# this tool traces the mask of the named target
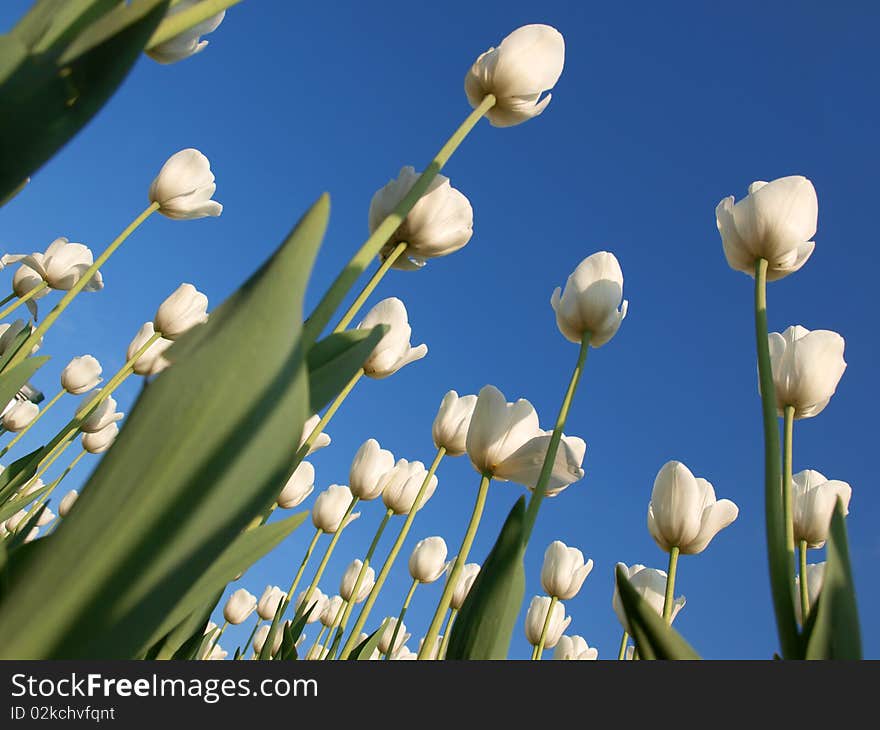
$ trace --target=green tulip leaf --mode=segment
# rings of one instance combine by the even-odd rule
[[[0,522],[3,522],[20,510],[25,508],[33,502],[38,499],[53,488],[54,484],[49,484],[25,496],[12,501],[8,501],[0,507]]]
[[[19,40],[32,52],[42,52],[75,36],[86,27],[120,5],[119,0],[38,0],[10,33]]]
[[[30,357],[4,373],[0,374],[0,409],[14,398],[23,385],[25,385],[35,372],[50,359],[47,355],[38,357]]]
[[[335,397],[359,370],[388,329],[388,325],[379,325],[369,330],[351,330],[333,334],[313,345],[308,354],[307,361],[309,372],[310,409],[313,413],[317,413]]]
[[[0,503],[5,503],[17,489],[31,479],[37,471],[44,449],[41,447],[14,462],[0,473]]]
[[[382,625],[375,631],[357,645],[354,648],[347,658],[347,660],[369,660],[378,647],[382,634],[385,628],[385,622],[383,621]]]
[[[284,624],[282,646],[278,658],[282,660],[294,660],[298,659],[298,654],[296,648],[296,644],[304,629],[315,604],[313,604],[305,613],[296,616],[291,625]]]

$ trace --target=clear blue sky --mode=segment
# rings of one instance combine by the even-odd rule
[[[760,416],[756,384],[751,280],[725,265],[713,209],[724,195],[743,196],[750,181],[800,173],[814,180],[820,205],[816,252],[801,272],[769,287],[770,329],[796,324],[839,331],[846,339],[847,370],[831,405],[816,419],[798,422],[795,432],[795,469],[814,468],[853,485],[849,528],[866,655],[880,657],[880,627],[870,617],[878,600],[880,498],[869,459],[876,445],[876,220],[878,73],[876,3],[738,3],[735,8],[704,2],[603,4],[563,2],[305,3],[249,0],[231,11],[202,55],[167,68],[143,58],[109,106],[0,213],[0,250],[40,251],[59,234],[101,250],[146,203],[147,187],[167,155],[193,145],[207,154],[217,175],[222,218],[180,223],[153,217],[105,267],[105,291],[83,297],[53,330],[44,350],[54,356],[35,381],[51,397],[68,358],[90,351],[110,374],[122,364],[128,340],[182,280],[196,284],[216,306],[271,253],[296,219],[323,190],[332,193],[331,225],[307,296],[312,305],[365,236],[369,197],[406,163],[421,168],[468,111],[462,77],[476,56],[519,25],[539,21],[557,26],[567,39],[566,67],[545,115],[511,130],[480,123],[444,171],[474,204],[476,233],[467,248],[416,273],[392,272],[372,300],[398,295],[408,306],[416,343],[427,342],[430,354],[386,381],[363,381],[328,428],[334,443],[314,457],[319,488],[346,482],[350,460],[360,443],[373,436],[400,458],[431,460],[431,419],[448,388],[470,394],[488,382],[535,404],[545,429],[551,426],[577,352],[556,330],[549,294],[587,254],[606,248],[619,256],[630,312],[613,342],[592,352],[566,431],[587,440],[586,478],[544,506],[527,558],[527,602],[538,591],[543,549],[555,538],[582,549],[596,564],[579,595],[567,604],[571,627],[607,658],[615,657],[621,631],[610,604],[616,561],[665,567],[665,558],[645,529],[646,510],[655,473],[667,459],[680,459],[741,507],[740,517],[700,555],[681,559],[677,589],[688,601],[675,624],[705,657],[769,658],[777,647],[766,573]],[[473,504],[479,477],[464,457],[444,462],[436,495],[419,517],[367,628],[398,611],[409,581],[405,560],[416,540],[440,533],[456,551]],[[239,582],[258,595],[269,582],[287,587],[313,530],[308,525]],[[363,553],[382,513],[373,502],[344,534],[320,588],[334,593],[345,564]],[[482,562],[521,487],[494,485],[471,558]],[[441,590],[437,585],[419,588],[406,622],[418,643]],[[0,28],[7,29],[30,2],[8,0],[0,12]],[[45,438],[69,415],[69,403],[46,420]],[[529,656],[520,621],[510,656]],[[65,484],[77,487],[95,462],[88,461]],[[231,650],[246,634],[230,630],[222,643]],[[139,387],[131,381],[119,397],[127,407]],[[377,553],[383,559],[396,528],[391,528]]]

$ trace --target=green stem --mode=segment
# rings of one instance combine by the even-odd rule
[[[672,615],[674,603],[674,591],[677,569],[677,564],[680,551],[678,547],[671,547],[669,554],[667,577],[662,616],[666,623],[670,625],[672,621]]]
[[[348,606],[348,602],[344,598],[330,626],[330,630],[327,636],[327,639],[322,646],[320,654],[318,658],[321,660],[325,659],[329,651],[331,644],[330,640],[333,635],[334,630],[340,627],[343,616],[347,615],[346,610]]]
[[[180,35],[195,26],[207,20],[213,16],[241,2],[241,0],[204,0],[199,4],[177,13],[162,20],[155,32],[147,43],[146,50],[150,50]]]
[[[0,458],[10,451],[18,442],[60,399],[67,391],[62,388],[59,393],[54,396],[38,413],[35,418],[6,445],[0,452]]]
[[[372,233],[338,276],[310,316],[303,331],[303,341],[306,348],[315,341],[353,285],[369,264],[396,231],[456,149],[481,118],[495,105],[496,98],[490,93],[467,117],[451,136],[422,173],[408,193]]]
[[[254,638],[259,628],[262,624],[262,619],[258,614],[256,623],[248,639],[239,652],[239,659],[243,658],[247,650]]]
[[[334,400],[297,452],[294,459],[294,468],[305,459],[318,436],[323,432],[329,422],[360,379],[365,374],[362,367],[354,375]]]
[[[554,428],[537,484],[529,500],[524,521],[523,534],[523,545],[527,544],[534,526],[541,503],[545,496],[547,483],[552,472],[563,430],[566,422],[573,398],[583,371],[587,356],[591,334],[588,332],[583,335],[576,365],[569,382]]]
[[[799,578],[799,582],[801,609],[801,625],[805,626],[809,615],[810,609],[807,563],[807,541],[803,539],[799,541],[799,559],[800,565]]]
[[[618,660],[625,660],[629,637],[628,633],[624,630],[621,640],[618,655]]]
[[[33,503],[26,514],[25,518],[22,522],[26,522],[38,509],[48,502],[52,494],[65,477],[69,474],[88,452],[83,449],[70,463],[62,473],[49,486],[46,492],[40,498]],[[58,456],[64,451],[62,450]],[[35,476],[34,479],[39,478]]]
[[[15,292],[12,292],[1,300],[0,301],[0,306],[2,306],[6,304],[12,300],[16,298],[16,296]]]
[[[438,654],[438,656],[441,660],[445,659],[451,634],[451,633],[458,610],[451,606],[449,613],[445,629]]]
[[[357,644],[359,636],[391,568],[394,563],[414,521],[415,515],[419,508],[423,497],[446,452],[445,447],[440,446],[438,450],[402,527],[383,565],[372,589],[363,606],[356,622],[340,654],[340,659],[345,659]]]
[[[216,646],[218,645],[219,641],[229,624],[229,621],[224,621],[223,625],[216,634],[211,643],[208,649],[205,654],[205,658],[207,659],[213,651]]]
[[[303,612],[308,609],[310,599],[322,576],[324,571],[344,529],[347,525],[349,518],[359,501],[359,497],[353,496],[339,524],[339,526],[333,534],[330,542],[327,547],[313,579],[306,591],[304,598],[299,609]]]
[[[285,599],[288,604],[290,602],[298,584],[301,579],[307,564],[318,540],[323,533],[322,529],[318,528],[315,533],[308,547]]]
[[[477,498],[465,535],[453,566],[452,571],[445,585],[444,590],[418,655],[419,660],[430,656],[446,612],[450,605],[459,577],[466,562],[481,519],[491,481],[491,475],[482,475],[480,483]]]
[[[380,266],[370,279],[332,332],[337,333],[345,330],[357,314],[365,302],[394,263],[406,249],[408,245],[406,242],[400,242]]]
[[[329,627],[323,625],[315,641],[305,656],[307,660],[308,659],[320,659],[320,652],[318,657],[313,657],[313,652],[316,650]]]
[[[548,608],[547,614],[544,621],[539,641],[534,650],[532,659],[537,661],[541,659],[547,635],[552,618],[554,608],[559,599],[555,596],[552,596]]]
[[[0,320],[4,319],[19,307],[35,297],[48,287],[47,281],[43,281],[29,291],[7,307],[0,311]]]
[[[36,328],[11,360],[2,371],[6,372],[22,362],[27,357],[34,345],[38,343],[52,325],[70,304],[77,295],[87,286],[99,269],[132,233],[153,213],[159,209],[159,204],[154,202],[132,221],[81,276],[77,282],[49,313],[40,325]]]
[[[398,616],[396,624],[394,628],[388,650],[385,655],[385,660],[390,660],[395,648],[400,629],[403,622],[410,603],[414,593],[420,582],[416,579],[414,579],[403,603],[402,608]]]
[[[780,457],[779,432],[775,391],[769,349],[766,302],[766,278],[768,263],[766,259],[761,258],[756,261],[755,282],[755,328],[764,435],[765,485],[765,514],[769,569],[776,621],[783,658],[795,658],[799,652],[799,641],[793,607],[792,578],[794,568],[793,553],[786,545]]]
[[[787,405],[784,409],[783,451],[782,472],[783,476],[782,485],[783,515],[785,530],[785,539],[787,548],[793,555],[795,543],[793,525],[792,484],[793,423],[795,410],[794,406]]]

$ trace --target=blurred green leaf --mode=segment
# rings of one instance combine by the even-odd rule
[[[0,374],[0,409],[12,400],[21,388],[33,375],[36,371],[50,359],[48,356],[41,356],[28,358],[5,373]]]
[[[307,357],[309,373],[310,408],[313,413],[317,413],[334,398],[359,370],[388,329],[388,325],[380,325],[368,330],[351,330],[330,335],[312,346]]]
[[[15,500],[7,502],[0,507],[0,522],[4,521],[16,513],[20,510],[25,508],[33,502],[41,497],[48,491],[53,488],[53,484],[47,484],[41,488],[25,496]]]
[[[151,49],[179,35],[234,5],[238,4],[242,0],[203,0],[202,2],[185,10],[178,12],[164,20],[162,22],[147,45],[147,49]]]
[[[43,446],[14,462],[0,473],[0,503],[4,503],[18,488],[31,479],[36,472],[43,452]]]
[[[31,52],[41,52],[74,36],[80,31],[120,4],[120,0],[38,0],[10,33],[21,41]]]

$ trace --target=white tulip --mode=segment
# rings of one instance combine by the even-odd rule
[[[39,535],[40,528],[38,526],[34,526],[30,531],[25,538],[23,542],[28,543],[34,541]]]
[[[804,470],[792,476],[792,517],[795,543],[805,539],[809,548],[822,548],[827,540],[831,520],[838,498],[842,501],[844,515],[847,515],[852,492],[849,484],[839,480],[829,480],[816,470]]]
[[[542,114],[552,98],[549,92],[542,100],[541,95],[553,88],[561,75],[564,64],[565,46],[563,36],[549,25],[533,24],[520,27],[504,38],[497,48],[492,48],[478,57],[465,78],[465,91],[471,106],[476,108],[488,93],[496,96],[496,104],[485,114],[494,127],[514,126]]]
[[[589,647],[586,641],[580,636],[576,635],[569,636],[561,636],[556,646],[553,656],[553,660],[598,660],[598,650],[594,648]]]
[[[532,646],[537,646],[540,642],[541,635],[550,610],[551,598],[546,596],[534,596],[530,603],[525,620],[525,631],[527,639]],[[544,648],[554,648],[571,621],[571,617],[566,617],[564,603],[557,601],[553,607],[545,637]]]
[[[53,289],[67,291],[76,285],[86,270],[94,264],[93,254],[88,247],[80,243],[71,243],[65,236],[54,240],[43,254],[35,253],[22,259],[22,263],[33,271]],[[99,270],[84,287],[84,291],[94,292],[103,289],[103,280]]]
[[[10,265],[18,262],[25,258],[26,254],[7,254],[0,255],[0,271],[1,271]]]
[[[257,603],[256,611],[262,620],[269,621],[273,619],[282,600],[286,598],[286,593],[280,587],[268,585]]]
[[[321,622],[324,626],[332,628],[337,617],[341,616],[340,612],[345,602],[343,598],[339,595],[334,595],[333,597],[329,597],[325,602],[323,610],[319,618]]]
[[[732,523],[738,516],[738,507],[732,501],[725,499],[717,501],[713,487],[707,480],[695,477],[683,463],[671,460],[663,466],[656,476],[648,509],[647,524],[649,532],[661,549],[669,553],[673,547],[678,547],[682,554],[697,554],[703,551],[718,532]]]
[[[314,623],[320,621],[330,598],[322,592],[319,588],[315,587],[310,593],[307,605],[303,608],[302,604],[308,592],[308,588],[302,591],[296,596],[294,603],[294,611],[298,613],[301,609],[304,611],[313,606],[314,607],[308,616],[307,623]]]
[[[541,581],[543,589],[550,595],[566,601],[576,596],[593,567],[593,563],[591,559],[585,562],[583,554],[578,548],[568,547],[562,542],[557,540],[551,543],[545,551],[541,574]]]
[[[205,658],[205,660],[214,661],[219,661],[223,660],[228,656],[228,652],[222,648],[219,644],[214,644],[209,653]]]
[[[459,456],[466,453],[466,438],[478,397],[474,395],[459,396],[456,391],[451,390],[444,396],[432,427],[432,434],[435,447],[439,448],[444,447],[448,456]]]
[[[430,652],[425,655],[426,660],[438,660],[443,638],[443,634],[438,635]],[[419,641],[419,653],[421,652],[424,642],[424,636]],[[418,653],[416,653],[416,657],[418,657]]]
[[[326,533],[333,534],[359,517],[360,513],[350,514],[343,526],[341,523],[351,503],[353,496],[349,488],[343,485],[332,485],[318,495],[313,506],[311,514],[314,526]]]
[[[375,581],[375,572],[373,567],[367,567],[361,580],[357,595],[353,596],[357,579],[361,571],[363,564],[361,560],[355,559],[347,568],[342,577],[339,592],[342,598],[347,601],[356,604],[365,600],[373,588]]]
[[[771,182],[757,181],[750,185],[747,196],[735,204],[733,195],[721,200],[716,209],[716,224],[721,235],[724,252],[730,267],[754,277],[757,259],[762,258],[768,260],[767,281],[780,279],[800,269],[809,258],[816,246],[812,240],[817,228],[818,204],[815,190],[810,180],[802,176],[790,176],[777,179]]]
[[[253,643],[254,649],[257,656],[261,653],[271,629],[271,624],[265,624],[259,628],[254,636]],[[282,646],[284,633],[284,628],[291,625],[291,619],[278,624],[274,638],[271,653],[272,657],[276,655]],[[297,641],[297,646],[302,642]]]
[[[378,660],[382,657],[379,649],[377,646],[372,652],[368,658],[367,656],[367,660]],[[361,632],[358,639],[356,646],[362,644],[365,640],[369,638],[368,634]],[[359,657],[362,659],[364,657]]]
[[[393,646],[391,644],[393,635],[398,622],[397,618],[393,617],[389,617],[384,621],[378,644],[379,651],[383,654],[394,653],[400,649],[411,636],[406,630],[406,626],[402,621]]]
[[[92,454],[102,453],[108,450],[112,445],[119,432],[118,425],[114,422],[109,424],[99,431],[91,433],[83,433],[81,441],[84,450]]]
[[[315,469],[311,463],[303,461],[297,467],[276,499],[277,506],[284,509],[292,509],[300,504],[313,492],[315,483]]]
[[[202,51],[208,44],[208,40],[202,40],[201,36],[213,32],[220,24],[224,18],[227,11],[223,10],[217,14],[212,16],[180,34],[146,51],[147,55],[160,64],[172,64],[190,57]],[[199,4],[202,0],[181,0],[178,4],[168,10],[165,17],[168,18],[176,14]]]
[[[565,338],[579,345],[586,333],[590,333],[590,345],[595,348],[602,346],[614,336],[627,313],[628,301],[623,299],[623,275],[618,261],[612,253],[602,251],[589,256],[582,261],[568,278],[564,290],[556,288],[551,297],[551,305],[555,312],[558,328]]]
[[[63,370],[61,374],[61,385],[69,394],[78,395],[88,392],[97,386],[101,381],[102,368],[98,360],[89,354],[73,358]]]
[[[209,160],[198,150],[190,148],[176,153],[166,161],[150,187],[149,198],[152,202],[159,204],[159,212],[172,219],[184,220],[221,215],[223,205],[211,199],[216,189],[215,177],[211,171]]]
[[[146,376],[156,375],[172,364],[164,356],[164,352],[173,344],[171,340],[160,337],[135,361],[132,367],[134,372],[139,375]],[[129,345],[126,354],[126,361],[131,360],[136,354],[155,334],[154,323],[150,321],[143,324],[134,338]]]
[[[245,589],[241,588],[230,595],[224,607],[223,614],[226,621],[231,624],[236,625],[243,623],[257,607],[257,598]]]
[[[29,496],[39,491],[44,488],[45,484],[41,478],[37,478],[30,481],[18,489],[17,493],[22,496]]]
[[[86,433],[95,433],[102,430],[112,423],[118,422],[124,417],[124,413],[116,411],[117,401],[111,396],[106,396],[94,409],[86,419],[84,419],[80,426],[80,430]],[[100,392],[95,396],[100,398]]]
[[[408,647],[404,645],[399,648],[390,658],[392,660],[417,660],[418,656],[416,652],[411,651]]]
[[[184,283],[179,286],[159,307],[154,318],[154,328],[165,338],[173,341],[178,339],[193,327],[207,321],[208,317],[207,311],[208,303],[208,297],[197,290],[192,284]]]
[[[19,266],[13,276],[12,285],[13,292],[17,297],[22,298],[36,288],[42,285],[44,281],[42,274],[42,262],[43,254],[35,253],[25,259],[33,262],[38,269],[35,269],[24,263]],[[37,318],[37,308],[36,301],[48,295],[51,291],[49,287],[45,287],[30,298],[26,305],[33,318]]]
[[[620,562],[618,565],[626,569],[630,584],[636,591],[658,615],[662,615],[665,595],[667,576],[665,571],[648,568],[639,564],[628,567]],[[626,620],[617,585],[615,569],[615,587],[612,602],[612,606],[624,630],[631,634],[632,632]],[[686,600],[684,595],[674,599],[670,621],[674,620],[679,611],[684,607]]]
[[[408,514],[414,505],[428,472],[421,461],[411,461],[401,458],[387,475],[382,493],[382,500],[386,507],[393,510],[398,515]],[[436,489],[438,482],[437,476],[433,474],[416,509],[422,509]]]
[[[411,554],[408,565],[410,574],[413,579],[423,583],[434,583],[446,570],[447,545],[442,537],[434,536],[419,541]]]
[[[769,334],[769,346],[778,413],[783,416],[785,406],[793,406],[795,419],[809,418],[819,414],[828,404],[846,368],[844,357],[845,340],[837,333],[826,330],[810,331],[800,326],[791,326],[781,334],[773,332]]]
[[[388,325],[389,329],[375,347],[363,365],[366,376],[377,379],[388,377],[410,363],[425,357],[428,351],[427,345],[422,344],[414,348],[410,345],[411,330],[406,309],[402,301],[396,298],[388,298],[375,305],[356,329],[371,329],[378,325]]]
[[[16,531],[19,526],[28,516],[28,509],[21,509],[15,513],[4,522],[4,527],[8,533],[12,533]]]
[[[78,490],[71,490],[65,494],[65,495],[60,502],[58,508],[58,512],[61,517],[66,517],[77,500],[79,495]]]
[[[29,335],[37,328],[21,319],[17,319],[11,323],[6,323],[0,324],[0,355],[6,354],[13,345],[24,330],[27,329]],[[42,336],[39,341],[31,350],[31,354],[36,353],[43,341]]]
[[[299,446],[301,448],[320,422],[320,416],[316,414],[307,419],[304,424]],[[331,438],[327,433],[322,431],[316,438],[306,455],[310,455],[318,450],[328,446],[331,442]]]
[[[351,466],[349,476],[349,483],[351,492],[362,500],[373,500],[381,495],[388,473],[394,468],[395,462],[393,454],[389,451],[381,448],[378,442],[371,438],[361,445],[356,453]]]
[[[825,569],[826,563],[822,562],[817,564],[807,564],[807,587],[809,606],[811,611],[815,606],[824,583]],[[794,604],[796,619],[799,624],[803,624],[800,596],[800,577],[798,574],[795,578]]]
[[[16,401],[10,402],[14,405],[4,412],[2,418],[2,424],[5,429],[11,432],[20,432],[29,426],[36,418],[40,410],[38,405],[29,401]]]
[[[40,515],[36,523],[36,527],[42,527],[48,524],[54,520],[56,515],[48,508],[44,508],[40,513]]]
[[[468,563],[463,566],[458,578],[450,603],[451,609],[460,610],[466,599],[468,594],[480,571],[480,565],[476,563]],[[453,568],[454,560],[449,563],[447,570],[447,580]]]
[[[391,267],[406,270],[417,270],[423,267],[428,259],[445,256],[465,247],[473,233],[473,210],[466,196],[450,185],[450,179],[438,173],[380,252],[383,261],[402,242],[407,244],[404,254],[397,259]],[[397,177],[375,193],[371,201],[368,220],[369,229],[372,234],[410,191],[420,176],[412,166],[404,166]]]

